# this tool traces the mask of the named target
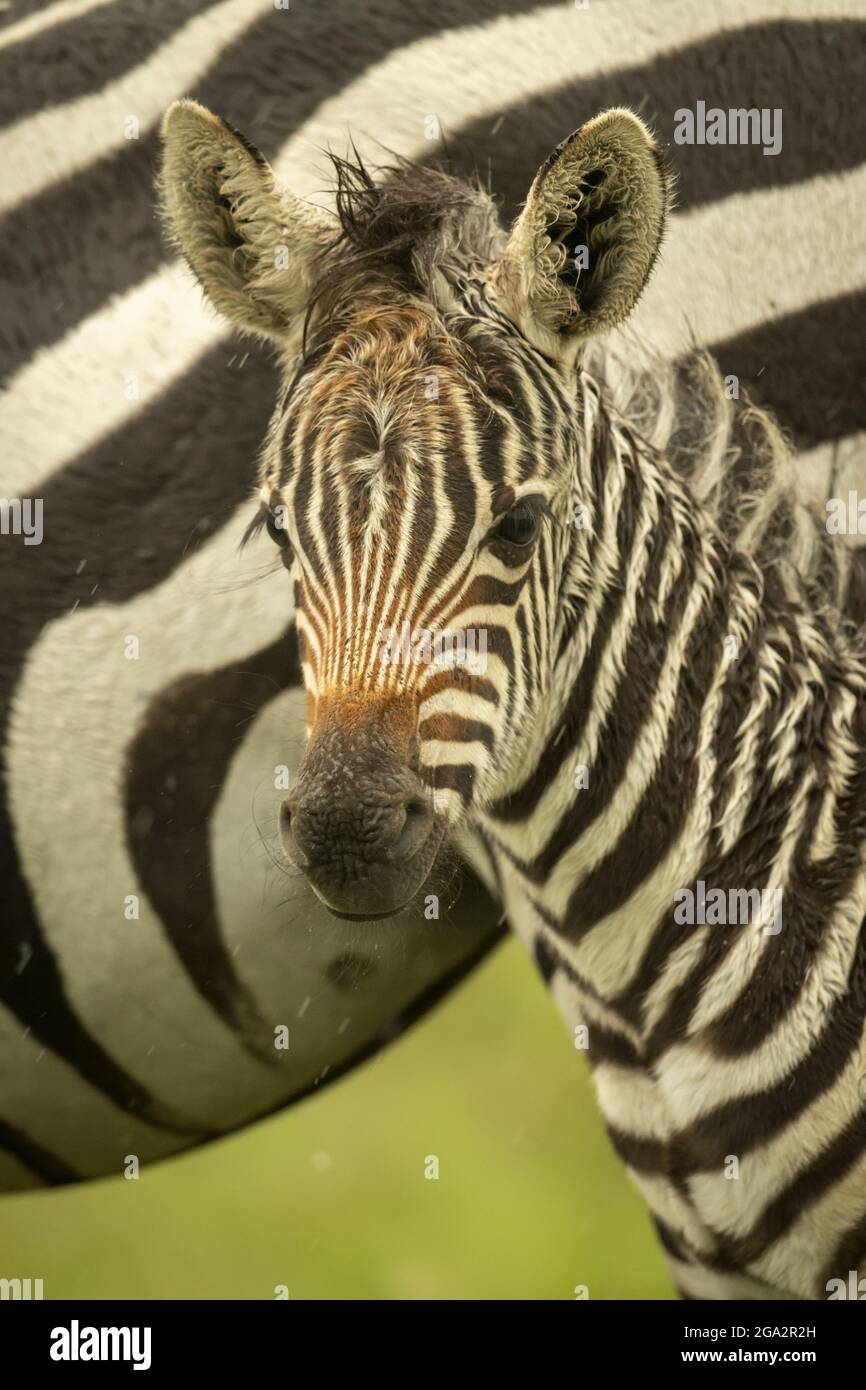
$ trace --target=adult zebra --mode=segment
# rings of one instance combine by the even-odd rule
[[[681,213],[673,221],[665,264],[645,300],[641,322],[670,356],[691,337],[713,344],[724,367],[759,387],[812,456],[812,476],[862,428],[856,382],[863,291],[853,241],[838,242],[859,194],[860,110],[852,93],[864,28],[843,5],[729,5],[721,21],[681,4],[655,5],[650,22],[629,3],[576,8],[515,3],[443,4],[423,15],[396,4],[294,11],[227,0],[218,5],[57,5],[8,29],[0,53],[7,70],[6,152],[17,152],[2,194],[11,258],[2,356],[10,387],[0,405],[6,447],[2,493],[44,497],[47,535],[43,547],[0,550],[10,620],[3,660],[9,698],[4,781],[9,804],[3,882],[12,929],[4,938],[4,1185],[113,1172],[122,1152],[164,1153],[281,1102],[355,1048],[333,1043],[344,1012],[340,990],[365,964],[341,948],[342,934],[309,934],[289,971],[275,916],[259,906],[259,870],[226,871],[257,832],[246,810],[268,746],[272,765],[285,760],[285,707],[266,698],[276,683],[293,679],[279,664],[286,610],[273,584],[236,591],[232,558],[273,370],[257,352],[226,345],[164,256],[148,193],[157,119],[172,97],[190,92],[252,131],[303,193],[321,186],[315,149],[350,126],[401,152],[435,158],[438,119],[458,167],[476,163],[513,211],[543,155],[580,112],[627,100],[668,131],[672,107],[700,100],[785,108],[785,151],[777,160],[749,147],[719,151],[718,163],[681,149]],[[251,1095],[249,1078],[269,1075],[248,1053],[262,1043],[257,1014],[282,1021],[289,989],[299,1010],[331,965],[337,980],[296,1082],[261,1080],[266,1096]],[[495,934],[495,913],[470,941],[460,935],[442,957],[424,952],[407,982],[403,956],[381,966],[361,1026],[370,1040],[423,989],[480,953]],[[196,929],[214,999],[204,1004],[189,954],[184,875],[169,856],[195,857],[197,881],[213,883]],[[140,884],[155,909],[120,949],[103,927]],[[250,989],[236,990],[230,962],[252,910],[261,930],[249,930]],[[96,36],[103,57],[97,79],[66,56]],[[212,722],[203,740],[213,764],[181,760],[206,710]],[[229,706],[251,705],[262,714],[241,746]],[[798,224],[835,252],[824,258],[789,233]],[[139,663],[121,661],[124,637],[144,635]],[[45,788],[51,787],[60,824],[45,837]],[[60,673],[77,704],[61,710],[55,694]],[[150,1101],[166,1129],[137,1121]]]

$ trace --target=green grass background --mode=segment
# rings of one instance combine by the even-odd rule
[[[364,1067],[307,1102],[226,1140],[142,1171],[139,1181],[113,1178],[75,1188],[0,1198],[0,1263],[6,1276],[43,1277],[45,1298],[270,1299],[285,1284],[292,1299],[573,1299],[575,1285],[587,1285],[590,1299],[670,1298],[675,1295],[645,1209],[613,1153],[596,1109],[586,1061],[574,1048],[558,1014],[518,943],[509,942],[422,1022]],[[424,1179],[426,1155],[439,1157],[440,1179]]]

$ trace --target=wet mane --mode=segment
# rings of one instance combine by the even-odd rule
[[[373,172],[354,148],[350,158],[331,153],[338,231],[326,249],[307,312],[304,341],[314,345],[333,332],[335,319],[340,326],[363,303],[427,300],[439,305],[451,274],[482,268],[494,257],[503,236],[493,201],[478,183],[457,179],[440,168],[429,168],[402,158]]]

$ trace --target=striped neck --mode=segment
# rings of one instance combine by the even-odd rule
[[[613,996],[680,890],[720,866],[746,889],[785,879],[787,861],[820,820],[820,797],[801,796],[785,845],[750,851],[744,840],[771,800],[790,785],[817,789],[821,774],[815,749],[822,738],[843,764],[845,737],[864,689],[864,672],[823,618],[785,592],[774,570],[763,571],[757,558],[734,550],[670,469],[621,422],[600,411],[594,389],[585,394],[583,464],[578,464],[579,517],[563,587],[561,627],[549,701],[510,785],[482,817],[482,828],[515,872],[538,916],[581,964],[595,963],[594,984]]]

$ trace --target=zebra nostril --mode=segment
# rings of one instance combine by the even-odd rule
[[[292,798],[287,798],[281,805],[279,813],[279,832],[284,851],[289,860],[301,868],[309,863],[308,857],[300,846],[296,832],[299,814]]]
[[[428,802],[420,797],[412,797],[406,801],[403,807],[403,822],[396,839],[387,852],[387,859],[394,861],[404,861],[410,859],[420,848],[429,836],[433,822],[432,808]]]

